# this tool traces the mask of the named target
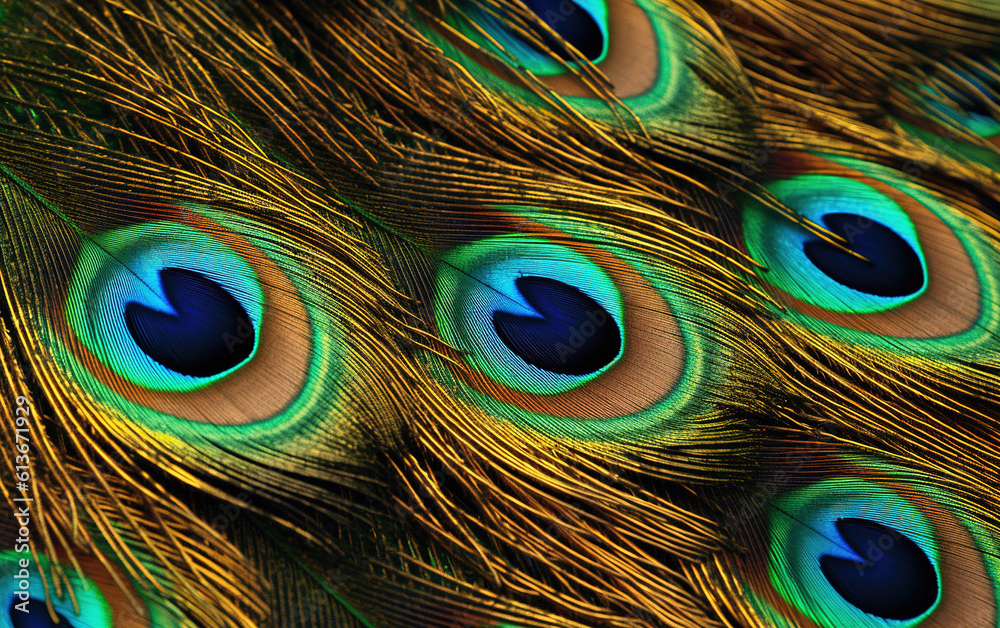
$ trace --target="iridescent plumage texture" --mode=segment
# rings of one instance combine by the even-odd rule
[[[993,0],[389,0],[267,2],[263,0],[0,0],[0,322],[3,496],[15,511],[30,502],[31,519],[0,517],[0,626],[460,628],[983,628],[1000,626],[1000,10]]]

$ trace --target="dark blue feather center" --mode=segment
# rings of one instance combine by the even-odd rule
[[[864,562],[827,555],[820,558],[821,571],[834,589],[849,603],[866,613],[889,620],[905,620],[919,617],[933,606],[938,596],[938,580],[935,568],[926,554],[915,542],[900,532],[870,520],[848,518],[837,520],[835,525],[841,536]]]
[[[604,37],[599,26],[593,17],[582,7],[570,0],[524,0],[525,5],[568,43],[574,47],[586,58],[591,61],[599,59],[604,49]],[[547,46],[562,58],[568,60],[573,59],[565,46],[551,37],[543,36]]]
[[[925,280],[924,270],[920,259],[908,242],[888,227],[859,215],[843,213],[832,213],[823,216],[822,220],[830,231],[845,238],[851,250],[863,256],[866,260],[856,258],[834,245],[821,240],[807,241],[804,245],[804,253],[819,270],[842,285],[864,293],[886,297],[900,297],[912,295],[923,287]]]
[[[518,278],[515,283],[521,294],[540,316],[526,316],[500,311],[493,313],[493,324],[499,339],[512,351],[528,363],[544,370],[558,374],[583,376],[596,372],[613,362],[621,351],[622,341],[620,329],[610,314],[593,299],[573,286],[548,278],[527,276]]]
[[[251,355],[255,342],[255,330],[246,311],[233,296],[217,283],[199,273],[179,268],[166,268],[160,271],[160,278],[167,298],[175,313],[162,312],[136,302],[129,303],[125,310],[126,325],[139,348],[154,360],[173,371],[195,377],[211,377],[239,365]]]
[[[73,628],[74,624],[62,615],[57,613],[59,623],[54,623],[50,617],[44,601],[29,598],[26,606],[28,612],[21,611],[14,606],[21,603],[15,596],[9,607],[9,616],[13,628]]]

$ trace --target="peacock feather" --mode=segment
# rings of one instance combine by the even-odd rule
[[[0,322],[3,494],[12,513],[0,518],[0,626],[460,628],[984,628],[1000,626],[1000,10],[993,0],[419,0],[332,2],[240,0],[0,0]]]

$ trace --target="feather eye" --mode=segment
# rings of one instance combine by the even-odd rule
[[[439,290],[438,323],[445,339],[467,348],[472,366],[511,388],[530,393],[555,394],[574,389],[611,368],[622,357],[623,298],[610,277],[588,257],[570,248],[539,239],[499,237],[474,242],[448,253],[437,278]]]
[[[605,0],[589,0],[558,2],[547,0],[530,0],[524,4],[532,14],[541,20],[558,35],[561,40],[542,34],[543,48],[511,28],[505,21],[516,19],[514,15],[502,16],[493,14],[482,5],[470,4],[467,10],[468,17],[486,31],[487,38],[483,38],[483,44],[491,40],[514,57],[532,73],[542,76],[556,76],[568,72],[567,66],[552,58],[552,52],[562,61],[573,63],[575,55],[566,46],[571,46],[575,52],[594,64],[600,64],[608,55],[610,49],[609,40],[609,6]]]
[[[933,194],[910,185],[890,169],[851,159],[828,156],[795,155],[786,167],[778,167],[782,175],[764,184],[779,200],[809,220],[828,229],[847,243],[847,250],[773,213],[757,200],[744,201],[744,235],[750,255],[765,266],[764,279],[778,302],[788,307],[791,316],[809,327],[856,341],[878,345],[906,343],[923,351],[935,343],[943,349],[989,343],[998,323],[997,297],[998,277],[994,263],[995,245],[981,228]]]
[[[931,522],[911,504],[892,491],[874,483],[848,478],[830,478],[784,495],[769,509],[770,537],[772,545],[771,578],[785,599],[821,623],[836,625],[863,625],[872,623],[872,618],[910,623],[925,618],[939,603],[942,593],[942,556],[938,550]]]
[[[925,144],[963,163],[974,162],[995,170],[1000,169],[1000,67],[995,54],[983,54],[970,58],[960,55],[936,63],[926,82],[913,86],[901,86],[900,93],[896,94],[898,122],[905,131]]]
[[[189,463],[200,460],[199,469],[230,481],[235,477],[267,488],[282,483],[280,467],[297,478],[336,475],[331,466],[345,464],[340,431],[350,429],[340,404],[350,385],[345,379],[343,327],[335,306],[343,281],[335,277],[344,267],[317,265],[295,253],[302,250],[290,234],[278,238],[273,226],[232,206],[225,210],[201,205],[116,199],[108,202],[118,211],[97,216],[88,205],[64,211],[40,200],[24,181],[0,178],[0,215],[12,233],[50,235],[46,238],[20,237],[4,252],[15,264],[12,283],[25,303],[38,304],[24,320],[24,337],[42,364],[41,385],[55,395],[69,395],[76,402],[62,414],[66,429],[98,430],[99,438],[113,438],[115,446],[145,453],[168,451]],[[242,472],[249,459],[259,464],[255,473]],[[303,486],[333,499],[331,492]],[[283,454],[275,455],[273,446],[280,441]],[[325,465],[302,463],[323,458]],[[358,350],[380,350],[374,344]]]
[[[651,428],[683,430],[682,411],[691,401],[691,390],[707,365],[690,354],[703,350],[700,342],[677,314],[689,307],[674,298],[669,287],[638,260],[539,223],[512,217],[508,223],[521,227],[518,232],[493,235],[453,248],[442,257],[436,277],[435,316],[441,337],[463,353],[464,368],[455,370],[456,377],[467,385],[474,399],[501,415],[549,433],[583,439],[626,440]],[[532,212],[531,208],[508,208],[523,214]]]
[[[67,565],[59,565],[59,585],[51,577],[56,566],[45,554],[37,554],[38,562],[27,552],[5,551],[0,553],[0,574],[3,584],[2,596],[3,608],[0,625],[12,628],[47,628],[59,626],[63,628],[160,628],[169,625],[160,621],[161,614],[157,608],[134,610],[133,601],[142,605],[146,602],[130,585],[120,588],[121,574],[114,575],[96,558],[88,556],[77,557],[76,562],[82,571]],[[50,602],[54,616],[46,608]]]
[[[755,556],[766,566],[750,603],[766,616],[782,619],[776,625],[834,628],[842,626],[867,627],[966,626],[971,628],[996,626],[998,569],[994,544],[986,530],[963,513],[954,497],[940,489],[915,481],[917,476],[889,465],[866,461],[852,462],[832,461],[825,475],[780,494],[765,509],[766,542]]]
[[[265,298],[262,284],[249,264],[233,250],[204,232],[180,222],[154,221],[107,231],[83,243],[68,295],[66,318],[77,337],[100,362],[122,377],[147,389],[188,391],[200,388],[232,373],[253,357],[259,347]]]
[[[725,54],[709,50],[713,44],[697,41],[706,35],[691,23],[697,19],[683,14],[678,7],[650,0],[598,0],[551,2],[536,0],[524,4],[529,12],[505,2],[499,8],[472,0],[460,4],[461,10],[448,12],[440,24],[418,21],[424,34],[450,58],[463,65],[481,84],[531,106],[544,107],[546,102],[532,82],[563,97],[571,106],[590,118],[618,126],[627,115],[608,106],[611,101],[620,102],[644,123],[677,132],[681,123],[698,121],[699,125],[726,127],[739,123],[743,108],[732,107],[735,120],[722,120],[721,110],[729,110],[714,91],[733,88],[712,82],[690,70],[696,59],[709,64],[733,62]],[[518,73],[523,69],[535,78],[527,79]]]
[[[47,595],[38,569],[20,567],[19,558],[24,556],[11,551],[5,551],[0,556],[0,571],[5,585],[3,593],[5,621],[0,623],[15,628],[46,628],[50,626],[67,625],[73,628],[93,627],[98,628],[109,628],[113,625],[110,605],[99,587],[89,579],[74,572],[67,574],[67,578],[76,598],[71,600],[68,595],[52,598],[55,616],[55,622],[46,607]],[[19,585],[23,582],[28,587],[22,591]]]
[[[131,416],[147,416],[154,425],[180,427],[186,422],[223,426],[247,426],[268,421],[279,421],[315,392],[317,372],[329,372],[334,353],[317,350],[329,341],[316,333],[324,314],[307,306],[300,291],[271,256],[223,224],[224,216],[205,207],[163,206],[152,212],[158,219],[106,230],[81,242],[60,318],[80,343],[67,343],[63,358],[95,396],[110,402],[116,395],[131,408]],[[272,252],[284,264],[292,263]]]
[[[538,77],[545,86],[564,96],[590,99],[596,96],[579,77],[583,60],[588,61],[607,74],[620,98],[634,98],[650,91],[662,91],[669,81],[677,63],[678,49],[670,49],[669,17],[654,17],[651,5],[642,0],[591,0],[586,2],[551,3],[539,1],[526,3],[529,13],[526,17],[512,6],[504,6],[499,13],[476,2],[465,2],[462,12],[449,13],[446,23],[473,41],[479,49],[462,44],[460,39],[447,36],[444,30],[431,29],[426,32],[450,56],[466,62],[483,82],[494,85],[497,79],[509,82],[508,89],[517,81],[510,71],[494,58],[507,58]],[[548,31],[530,23],[525,17],[539,20],[558,37],[552,37]]]

